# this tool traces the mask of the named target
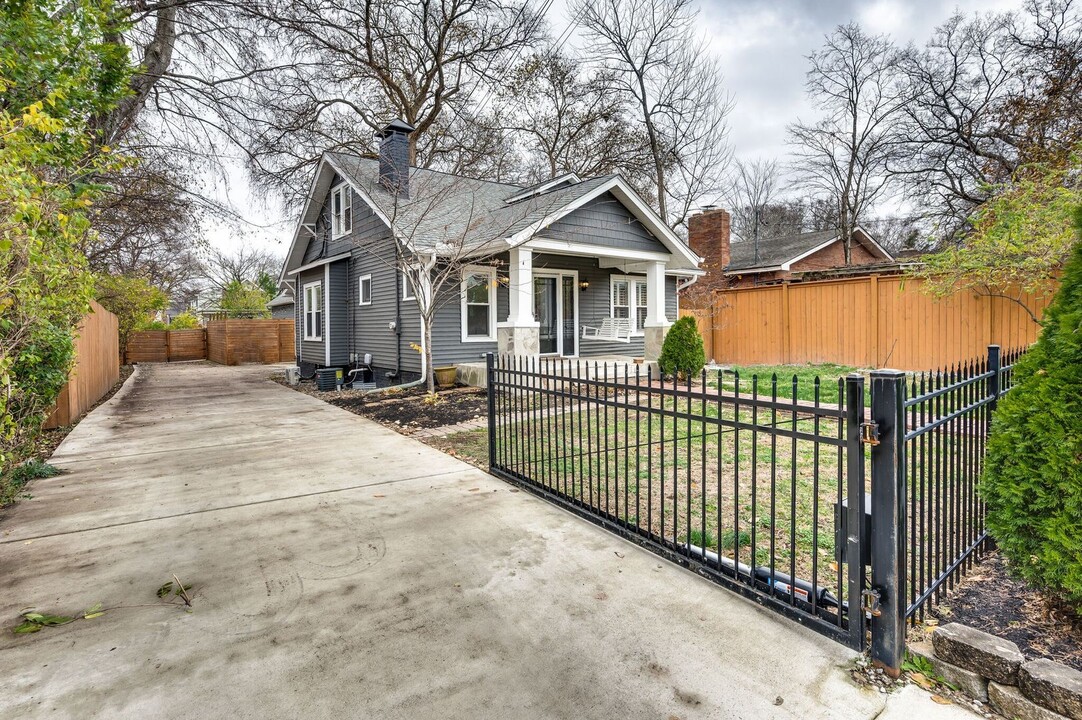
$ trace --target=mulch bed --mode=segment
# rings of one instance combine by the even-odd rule
[[[328,403],[406,433],[418,430],[442,427],[485,417],[487,410],[487,398],[484,390],[473,388],[456,388],[437,392],[439,403],[426,402],[427,391],[423,386],[402,391],[392,391],[375,393],[349,390],[334,392],[319,392],[311,382],[303,382],[294,389],[318,398]],[[285,385],[285,380],[276,376],[275,381]]]
[[[950,595],[945,603],[931,612],[940,623],[958,622],[1015,642],[1028,659],[1048,658],[1082,671],[1082,617],[1009,575],[1006,560],[997,552],[984,559]]]

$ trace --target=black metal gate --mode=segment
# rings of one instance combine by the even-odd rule
[[[745,378],[729,372],[702,373],[695,381],[664,380],[639,365],[617,369],[603,363],[488,355],[489,461],[491,471],[756,601],[856,649],[864,649],[871,629],[873,659],[895,671],[902,661],[906,617],[913,614],[917,595],[905,588],[925,545],[938,536],[916,531],[911,507],[926,507],[926,497],[914,502],[923,467],[952,467],[950,475],[942,475],[937,497],[950,497],[954,544],[933,546],[949,577],[962,571],[976,543],[983,543],[983,508],[973,495],[987,422],[958,422],[993,405],[1003,386],[997,348],[991,348],[987,364],[957,368],[923,395],[907,401],[907,390],[929,381],[897,371],[873,371],[868,394],[864,376],[854,375],[832,382],[802,382],[795,378]],[[916,459],[909,445],[935,433],[951,435]],[[934,398],[954,398],[933,410],[916,411]],[[921,427],[908,427],[915,417],[923,418]],[[922,584],[920,599],[932,593]]]

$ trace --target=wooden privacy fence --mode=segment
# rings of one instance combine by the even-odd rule
[[[82,319],[75,342],[75,363],[68,382],[60,392],[55,409],[43,425],[45,429],[69,425],[80,417],[115,385],[119,378],[119,333],[117,317],[92,300],[91,311]]]
[[[131,334],[126,347],[127,362],[163,362],[207,359],[221,364],[232,365],[244,363],[274,363],[293,360],[295,356],[294,323],[292,319],[239,319],[209,321],[206,328],[190,330],[156,331],[139,331]]]
[[[211,361],[227,365],[246,363],[274,363],[295,360],[294,333],[294,321],[290,319],[228,319],[211,321],[207,325],[207,356]]]
[[[1040,328],[1022,306],[1006,297],[992,297],[965,290],[941,299],[924,292],[922,280],[899,276],[875,277],[795,283],[718,292],[711,307],[680,312],[696,318],[708,354],[717,362],[729,364],[785,364],[832,363],[862,367],[888,367],[906,370],[920,370],[984,356],[990,343],[1011,348],[1024,347],[1035,341]],[[1021,294],[1020,300],[1040,318],[1051,299],[1051,288],[1046,295]]]

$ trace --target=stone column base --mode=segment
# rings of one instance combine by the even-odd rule
[[[650,326],[644,327],[644,359],[646,363],[656,363],[660,357],[664,340],[670,326],[666,325],[664,326]]]
[[[497,326],[497,346],[499,354],[507,354],[533,356],[539,356],[539,326]]]

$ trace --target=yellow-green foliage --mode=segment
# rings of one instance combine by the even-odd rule
[[[192,313],[187,311],[177,315],[171,319],[168,329],[172,330],[193,329],[197,329],[201,327],[200,319]]]
[[[168,305],[168,298],[164,292],[142,277],[129,275],[100,275],[95,278],[95,294],[99,303],[118,317],[120,347],[125,347],[130,333],[135,330],[146,329],[165,329],[164,327],[156,328],[151,324],[156,313],[165,310]]]
[[[961,245],[922,258],[926,264],[915,274],[926,278],[931,289],[940,294],[947,294],[961,288],[1019,288],[1026,291],[1044,291],[1067,258],[1075,241],[1072,220],[1073,208],[1082,202],[1082,185],[1079,180],[1082,162],[1076,154],[1068,168],[1024,167],[1013,182],[1000,188],[998,194],[979,208],[971,218],[972,230],[961,239]]]
[[[1061,286],[1045,315],[1040,339],[1014,367],[1015,387],[1001,400],[994,414],[985,474],[980,489],[988,506],[988,529],[1017,573],[1034,585],[1049,590],[1082,611],[1082,244],[1078,244],[1064,269]],[[1082,209],[1077,210],[1078,228],[1082,233]]]
[[[65,380],[72,361],[74,331],[87,308],[92,288],[80,247],[90,230],[86,212],[98,189],[84,179],[113,161],[106,148],[94,146],[91,119],[113,105],[125,92],[129,69],[125,48],[102,40],[114,27],[106,3],[74,1],[51,17],[49,4],[13,1],[0,4],[0,389],[0,485],[9,467],[25,455]]]

